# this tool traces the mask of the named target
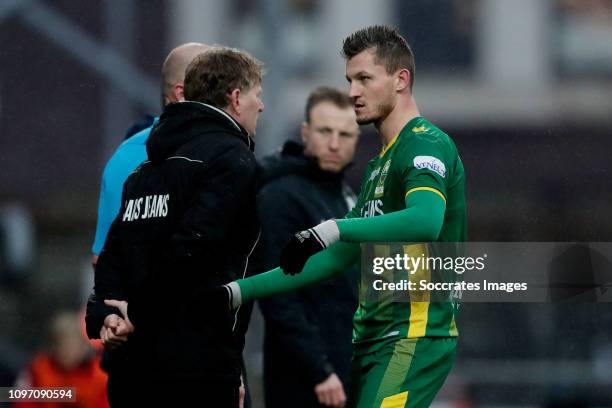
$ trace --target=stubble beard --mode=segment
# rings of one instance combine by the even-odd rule
[[[373,114],[368,117],[362,118],[357,118],[357,124],[362,125],[375,124],[376,126],[380,123],[393,111],[394,107],[393,103],[390,101],[383,101],[377,105],[375,110]]]

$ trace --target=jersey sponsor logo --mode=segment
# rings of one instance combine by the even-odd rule
[[[361,217],[366,218],[373,217],[377,215],[383,215],[384,213],[382,209],[383,205],[382,200],[370,200],[365,203],[361,210]]]
[[[378,182],[375,189],[374,195],[375,199],[381,197],[384,193],[384,183],[386,179],[391,163],[391,159],[389,159],[384,165],[381,171],[381,174]]]
[[[373,181],[379,174],[381,169],[380,167],[376,169],[370,174],[369,180],[370,182]]]
[[[124,222],[129,222],[140,219],[155,218],[166,217],[168,213],[168,208],[169,194],[163,195],[150,195],[129,200],[126,205],[126,209],[121,220]]]
[[[443,162],[435,157],[431,156],[416,156],[413,161],[414,167],[418,169],[427,169],[432,171],[438,174],[444,178],[446,173],[446,168]]]
[[[425,132],[429,130],[430,129],[424,126],[419,126],[421,127],[414,127],[412,128],[412,132],[417,133],[421,133]]]

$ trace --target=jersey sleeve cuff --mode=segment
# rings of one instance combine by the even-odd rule
[[[233,281],[224,286],[229,290],[230,306],[232,310],[237,309],[242,303],[242,299],[241,288],[237,282]]]

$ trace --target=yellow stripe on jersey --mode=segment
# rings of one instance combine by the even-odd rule
[[[407,336],[409,338],[420,338],[425,336],[426,332],[428,316],[429,302],[423,301],[411,301],[411,306],[410,323],[409,330]]]
[[[400,393],[384,398],[379,408],[404,408],[407,402],[408,398],[409,390],[404,392]]]
[[[430,294],[428,290],[417,290],[410,290],[410,311],[409,326],[407,338],[417,338],[424,337],[426,334],[430,301]],[[428,251],[427,244],[403,245],[404,253],[411,257],[417,258],[423,256],[427,259],[428,255]],[[415,283],[417,289],[421,280],[431,281],[431,273],[426,264],[417,271],[409,275],[409,280]]]
[[[379,156],[379,157],[383,157],[386,152],[394,145],[398,138],[400,134],[399,132],[386,146],[383,146],[383,147]]]
[[[438,190],[434,188],[428,187],[418,187],[410,189],[406,192],[405,196],[407,196],[412,193],[416,191],[430,191],[436,194],[441,197],[444,201],[446,203],[447,201],[444,195]]]
[[[453,315],[450,326],[449,332],[449,336],[453,337],[457,337],[458,335],[458,330],[456,324],[455,316]]]

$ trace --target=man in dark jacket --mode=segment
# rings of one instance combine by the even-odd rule
[[[187,68],[184,85],[185,102],[168,105],[147,142],[148,161],[143,162],[125,182],[120,213],[112,225],[96,268],[94,293],[88,303],[87,332],[91,338],[101,338],[107,347],[116,346],[116,357],[109,371],[109,400],[114,407],[171,401],[173,405],[198,399],[212,407],[237,407],[240,381],[240,357],[244,341],[235,313],[223,313],[220,308],[207,311],[202,295],[206,290],[243,276],[259,234],[255,205],[256,169],[252,140],[263,105],[260,99],[262,71],[261,64],[245,52],[218,47],[196,57]]]
[[[257,251],[258,269],[266,270],[278,265],[281,250],[295,231],[299,231],[327,219],[343,217],[354,205],[354,194],[344,181],[343,171],[353,158],[359,131],[351,101],[346,94],[333,88],[321,87],[311,93],[306,104],[306,118],[301,130],[303,145],[290,141],[285,144],[281,153],[263,160],[264,184],[259,193],[257,206],[262,225],[261,243]],[[260,301],[260,306],[265,319],[264,360],[264,379],[266,408],[287,407],[343,406],[346,396],[351,352],[351,321],[356,306],[357,270],[336,279],[310,288]]]

